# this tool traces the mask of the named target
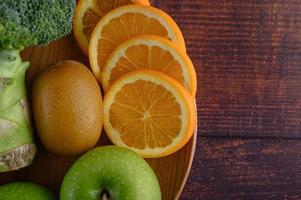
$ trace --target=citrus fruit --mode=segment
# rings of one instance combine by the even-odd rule
[[[82,64],[74,61],[64,61],[51,66],[42,73],[35,81],[32,93],[32,100],[33,112],[37,131],[42,142],[47,149],[52,152],[61,155],[75,155],[80,154],[92,148],[97,142],[100,136],[102,125],[102,101],[101,92],[98,84],[92,73]]]
[[[104,99],[104,127],[107,134],[111,141],[116,145],[129,148],[146,158],[153,158],[165,156],[173,153],[183,147],[191,137],[194,131],[196,120],[196,112],[193,98],[187,90],[176,80],[160,72],[144,69],[134,71],[126,74],[116,81],[107,92]]]
[[[105,15],[98,23],[93,31],[89,45],[89,58],[92,69],[98,81],[101,81],[101,72],[108,57],[119,44],[132,37],[143,34],[158,35],[169,39],[186,52],[185,43],[181,31],[177,25],[169,15],[159,9],[148,6],[136,5],[128,5],[117,8]]]
[[[109,57],[103,69],[102,76],[102,84],[105,91],[107,90],[110,85],[124,74],[138,69],[145,68],[160,71],[176,79],[194,96],[196,92],[196,73],[192,63],[188,55],[183,50],[179,48],[173,43],[167,39],[159,36],[151,35],[140,35],[128,40],[127,40],[117,47]]]
[[[105,14],[118,7],[129,4],[133,4],[135,3],[145,5],[149,5],[149,0],[80,0],[77,4],[74,14],[73,25],[74,31],[74,36],[78,44],[83,52],[88,56],[88,51],[89,41],[92,32],[97,23]]]

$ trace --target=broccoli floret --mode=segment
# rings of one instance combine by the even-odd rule
[[[75,0],[0,0],[0,50],[20,50],[26,47],[37,45],[43,45],[49,43],[50,41],[58,39],[70,33],[72,28],[72,20],[75,4]]]

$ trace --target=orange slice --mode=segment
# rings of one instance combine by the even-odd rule
[[[105,96],[104,101],[104,128],[108,136],[115,145],[130,148],[144,157],[153,158],[165,156],[173,153],[183,147],[191,137],[194,131],[196,120],[196,112],[193,98],[179,82],[172,78],[160,72],[144,69],[131,72],[123,76],[112,85]]]
[[[106,92],[110,85],[126,73],[142,68],[146,68],[162,72],[177,80],[194,96],[196,92],[196,73],[192,63],[188,55],[183,50],[179,48],[173,43],[167,39],[159,36],[151,35],[140,35],[124,42],[115,49],[108,59],[103,69],[102,76],[102,84]]]
[[[118,7],[129,4],[136,4],[134,3],[145,5],[149,5],[149,0],[80,0],[77,5],[75,10],[73,24],[74,32],[74,36],[78,44],[83,52],[88,55],[89,40],[91,36],[93,30],[96,25],[101,18],[106,14],[112,10]]]
[[[148,6],[136,5],[126,5],[118,8],[110,12],[101,19],[94,29],[89,45],[89,57],[92,70],[99,81],[101,81],[101,72],[107,59],[114,49],[124,41],[134,36],[143,34],[158,35],[169,39],[185,51],[185,43],[181,31],[177,25],[169,15],[159,9]]]

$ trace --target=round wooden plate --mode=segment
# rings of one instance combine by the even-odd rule
[[[32,165],[26,168],[17,171],[0,174],[0,185],[15,181],[32,181],[46,187],[50,188],[54,192],[58,194],[61,182],[67,170],[77,158],[75,157],[60,157],[52,154],[44,149],[38,140],[38,138],[36,138],[38,145],[38,152]],[[163,158],[155,159],[147,159],[147,161],[152,167],[154,169],[159,180],[163,197],[163,200],[171,200],[178,199],[186,182],[191,166],[194,155],[196,142],[196,132],[187,145],[174,154]],[[64,60],[75,60],[81,62],[87,66],[89,66],[88,60],[81,52],[74,39],[71,35],[52,43],[44,47],[35,47],[27,49],[21,53],[24,60],[31,62],[31,66],[27,73],[27,84],[29,91],[37,74],[50,64]],[[104,145],[111,144],[105,133],[103,133],[98,144],[99,145]]]

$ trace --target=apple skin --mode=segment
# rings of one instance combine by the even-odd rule
[[[143,158],[131,150],[125,148],[113,146],[97,147],[90,151],[77,160],[69,170],[64,178],[60,192],[60,200],[97,200],[101,199],[120,200],[161,200],[161,196],[160,187],[156,175],[152,169]],[[102,198],[103,191],[107,191],[108,197],[110,198]]]
[[[5,184],[7,185],[0,186],[0,199],[3,200],[56,200],[55,196],[47,189],[35,184],[27,182],[14,182],[16,183]]]

